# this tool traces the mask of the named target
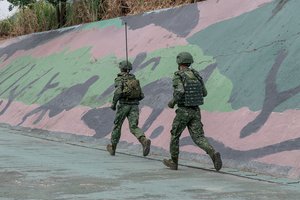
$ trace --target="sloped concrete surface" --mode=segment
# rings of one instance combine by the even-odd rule
[[[105,141],[89,141],[82,138],[80,143],[79,138],[73,139],[71,135],[66,134],[63,141],[62,135],[45,137],[46,133],[42,136],[40,131],[13,130],[1,126],[0,131],[0,200],[50,200],[55,199],[68,200],[82,199],[86,200],[141,199],[213,199],[219,199],[223,200],[234,199],[298,199],[300,192],[300,183],[287,179],[281,181],[271,177],[261,176],[261,180],[254,178],[249,174],[239,176],[229,173],[218,173],[204,167],[203,169],[181,166],[178,171],[173,171],[164,167],[159,156],[152,155],[149,159],[136,155],[129,155],[126,149],[121,148],[115,157],[110,156],[105,150]]]

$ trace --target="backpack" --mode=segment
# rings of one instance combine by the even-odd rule
[[[133,77],[134,78],[130,78],[124,79],[122,83],[123,83],[122,92],[123,97],[127,98],[128,99],[140,99],[142,95],[142,90],[140,86],[139,80]]]

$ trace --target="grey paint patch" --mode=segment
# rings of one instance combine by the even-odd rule
[[[188,35],[198,23],[199,19],[199,12],[197,4],[191,4],[178,8],[165,10],[157,12],[153,12],[148,14],[143,14],[136,16],[129,16],[121,18],[123,21],[127,22],[128,26],[133,30],[141,28],[150,24],[153,24],[164,28],[180,37],[184,37]]]
[[[199,71],[200,74],[203,79],[204,82],[208,82],[207,81],[213,72],[217,67],[217,63],[214,63],[209,65],[204,69]]]
[[[146,121],[142,128],[143,130],[144,131],[149,130],[148,129],[156,119],[162,112],[167,105],[167,104],[172,98],[172,82],[171,78],[165,78],[158,80],[151,83],[142,88],[143,89],[145,96],[144,100],[141,103],[142,106],[148,106],[152,108],[153,110],[152,112]]]
[[[81,102],[83,98],[87,92],[90,86],[96,82],[99,78],[99,76],[93,76],[83,83],[77,84],[65,90],[61,93],[43,105],[33,110],[28,113],[23,117],[21,122],[17,125],[20,125],[25,122],[27,118],[38,113],[41,113],[38,117],[34,122],[34,124],[38,123],[45,115],[49,110],[49,112],[48,116],[51,118],[59,114],[65,110],[68,111],[77,106],[80,105]]]
[[[272,15],[268,21],[270,21],[276,14],[277,16],[277,13],[281,11],[286,4],[286,2],[287,4],[289,0],[281,0],[277,3],[276,7],[272,10]]]
[[[43,88],[37,95],[38,98],[42,96],[45,92],[58,86],[59,84],[59,82],[52,83],[52,81],[60,74],[58,73],[54,74],[53,76],[46,84]]]
[[[110,109],[109,107],[104,107],[106,108],[94,109],[89,110],[86,114],[82,115],[84,116],[80,119],[83,120],[86,125],[91,129],[95,130],[96,134],[93,136],[97,138],[102,138],[106,136],[111,133],[114,123],[113,124],[114,120],[115,112]]]
[[[31,49],[32,49],[40,45],[47,43],[47,42],[56,38],[62,35],[72,31],[76,28],[74,27],[75,28],[71,28],[63,30],[54,30],[49,32],[34,34],[24,39],[22,39],[18,42],[14,43],[3,48],[0,48],[0,58],[6,55],[6,58],[5,56],[4,61],[8,59],[11,56],[17,51],[19,50],[23,50],[25,51]]]
[[[151,64],[153,64],[152,68],[151,69],[152,71],[155,70],[158,65],[159,65],[161,57],[154,57],[146,61],[145,61],[147,57],[147,53],[143,52],[139,54],[138,54],[132,64],[133,65],[133,69],[132,71],[133,73],[138,70],[140,70],[146,67]]]
[[[265,81],[265,98],[264,100],[262,109],[258,116],[252,121],[247,124],[241,131],[240,133],[240,137],[243,138],[249,136],[253,133],[257,132],[265,123],[268,119],[271,114],[276,107],[285,101],[291,98],[297,94],[300,93],[300,85],[296,87],[292,88],[288,90],[279,92],[277,88],[276,81],[277,74],[282,64],[288,53],[284,50],[280,50],[270,71]]]
[[[155,139],[156,138],[163,133],[164,129],[164,127],[162,126],[157,127],[155,130],[154,129],[150,136],[150,139]]]
[[[114,84],[110,85],[101,95],[98,95],[100,96],[96,98],[99,100],[103,99],[107,97],[112,93],[114,92],[114,87],[115,89]],[[113,83],[113,80],[112,81]]]

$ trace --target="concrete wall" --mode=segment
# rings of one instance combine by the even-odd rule
[[[222,153],[226,166],[244,168],[258,166],[272,172],[294,178],[300,178],[300,102],[300,71],[299,66],[300,48],[300,26],[298,12],[300,1],[292,0],[210,0],[204,2],[177,8],[147,13],[141,15],[102,21],[54,31],[29,35],[5,41],[0,44],[0,122],[12,125],[71,133],[99,138],[109,138],[113,126],[114,112],[108,108],[113,92],[113,80],[118,71],[117,63],[125,57],[124,20],[128,23],[129,58],[133,63],[133,73],[140,79],[146,97],[141,103],[140,125],[148,137],[152,139],[153,145],[168,150],[171,125],[175,111],[166,107],[172,93],[171,79],[176,68],[175,56],[182,51],[189,51],[195,58],[194,68],[200,71],[204,78],[209,94],[201,108],[205,134],[216,149]],[[195,147],[186,130],[181,137],[181,151],[200,154],[205,153],[201,150]],[[136,139],[130,134],[127,121],[123,128],[122,140],[131,143],[137,143]]]

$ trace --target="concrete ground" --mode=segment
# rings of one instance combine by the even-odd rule
[[[181,166],[178,171],[173,171],[164,167],[160,158],[152,155],[149,160],[142,157],[123,154],[122,151],[112,158],[105,150],[104,144],[99,148],[90,147],[78,144],[68,144],[60,140],[55,141],[44,138],[33,136],[17,130],[1,127],[0,132],[0,200],[36,200],[53,199],[57,200],[78,199],[82,200],[147,199],[179,200],[200,199],[244,200],[249,199],[300,199],[300,183],[294,180],[274,181],[279,179],[271,178],[252,178],[242,173],[230,173],[230,169],[226,169],[222,172],[218,173],[208,169],[203,169]]]

